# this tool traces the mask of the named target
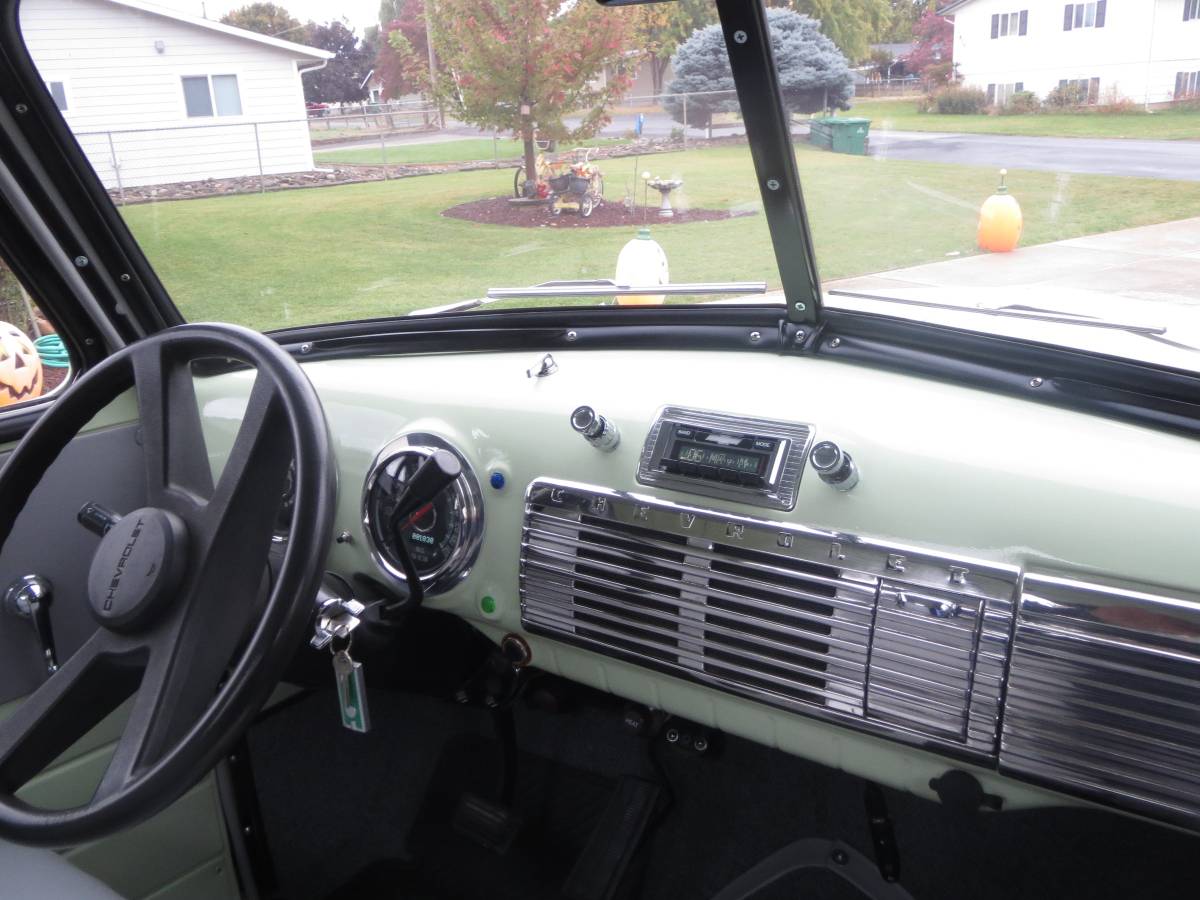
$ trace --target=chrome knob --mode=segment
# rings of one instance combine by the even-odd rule
[[[619,434],[615,425],[599,414],[592,407],[584,405],[575,409],[570,418],[571,426],[596,448],[605,451],[611,451],[619,445]]]
[[[859,482],[859,473],[857,467],[850,456],[832,441],[823,441],[814,446],[810,454],[810,462],[823,482],[840,491],[849,491]]]

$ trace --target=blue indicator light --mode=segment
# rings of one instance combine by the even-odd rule
[[[504,474],[499,471],[493,471],[490,476],[490,484],[494,489],[499,490],[505,486],[506,480]]]

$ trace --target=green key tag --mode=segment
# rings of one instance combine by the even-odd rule
[[[354,661],[345,649],[333,654],[333,664],[336,680],[340,716],[343,727],[356,732],[365,733],[369,730],[370,725],[362,663]]]

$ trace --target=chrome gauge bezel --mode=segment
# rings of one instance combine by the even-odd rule
[[[403,571],[391,561],[376,541],[370,511],[371,494],[384,468],[399,455],[409,454],[430,455],[437,449],[447,450],[456,456],[462,467],[461,475],[446,489],[455,491],[464,513],[460,537],[450,556],[438,568],[420,577],[426,597],[443,593],[467,578],[478,556],[483,536],[483,506],[481,489],[470,465],[459,449],[444,439],[430,433],[416,432],[399,436],[384,446],[374,459],[364,484],[361,500],[362,520],[370,556],[379,568],[395,583],[407,586],[407,580]]]

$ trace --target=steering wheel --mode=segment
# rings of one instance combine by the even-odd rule
[[[147,506],[125,513],[99,540],[88,579],[87,598],[98,627],[69,659],[0,724],[0,836],[21,843],[54,846],[75,845],[142,821],[180,796],[214,766],[268,698],[308,626],[333,526],[336,484],[328,429],[317,394],[298,364],[271,340],[244,328],[220,323],[173,327],[121,350],[88,372],[52,404],[16,448],[0,474],[0,547],[7,539],[22,508],[56,456],[96,413],[131,386],[136,391],[144,456]],[[40,810],[16,798],[13,793],[131,695],[130,715],[107,768],[90,802],[67,810]],[[239,360],[256,370],[241,424],[222,472],[215,481],[203,438],[191,363],[214,358]],[[293,521],[280,564],[270,580],[267,571],[274,526],[292,460],[295,467]]]

